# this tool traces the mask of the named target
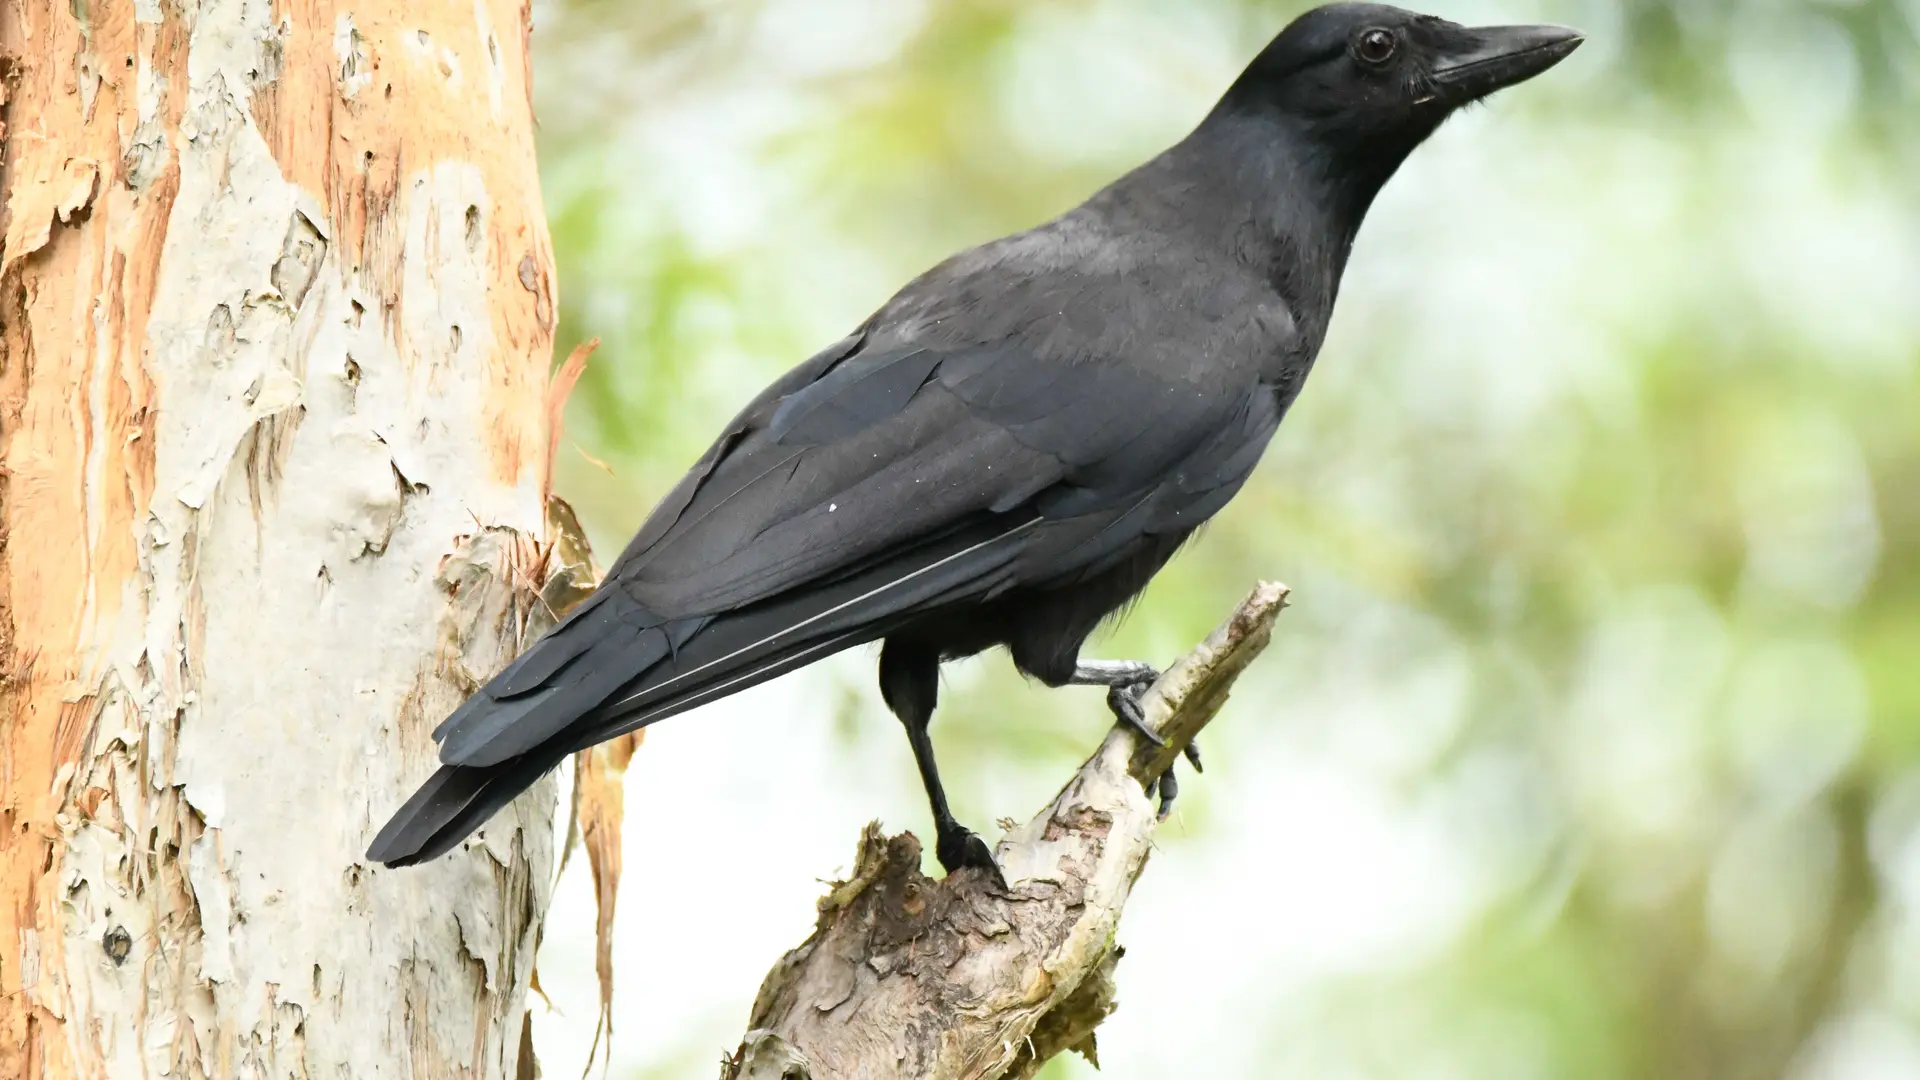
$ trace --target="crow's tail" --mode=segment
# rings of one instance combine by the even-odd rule
[[[395,813],[371,844],[367,858],[397,868],[434,859],[448,852],[561,760],[565,755],[527,755],[491,766],[442,765],[424,785]]]

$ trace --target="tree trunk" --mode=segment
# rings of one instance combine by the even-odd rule
[[[460,1077],[483,1080],[516,1075],[527,985],[552,868],[550,781],[496,819],[470,848],[423,868],[390,873],[359,860],[374,827],[432,767],[431,726],[512,652],[538,619],[548,442],[543,398],[554,317],[552,264],[534,167],[524,0],[435,5],[379,0],[0,0],[0,236],[0,1077]]]

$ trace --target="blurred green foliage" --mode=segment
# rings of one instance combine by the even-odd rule
[[[1910,0],[1571,0],[1537,5],[1436,4],[1463,22],[1543,18],[1583,25],[1593,38],[1563,69],[1448,126],[1395,181],[1363,235],[1321,366],[1250,488],[1162,578],[1101,651],[1166,660],[1203,634],[1256,576],[1283,577],[1297,590],[1278,642],[1207,748],[1215,761],[1288,761],[1350,779],[1410,817],[1439,823],[1474,898],[1435,940],[1386,964],[1357,964],[1248,1002],[1263,978],[1221,955],[1221,987],[1185,986],[1185,996],[1234,995],[1251,1050],[1194,1049],[1195,1070],[1285,1077],[1856,1078],[1920,1075],[1920,281],[1920,5]],[[955,249],[1044,220],[1178,136],[1298,5],[1270,0],[945,0],[922,3],[562,0],[542,9],[535,43],[541,150],[563,291],[562,343],[597,334],[605,341],[571,407],[568,435],[612,473],[570,453],[560,473],[605,551],[613,551],[726,417],[766,380],[859,321],[902,281]],[[1055,783],[1105,724],[1097,700],[1044,697],[991,662],[944,702],[939,735],[959,801],[978,815],[993,770]],[[1228,809],[1212,774],[1188,786],[1184,838],[1261,862],[1260,778]],[[1146,1075],[1110,1053],[1109,1074]]]

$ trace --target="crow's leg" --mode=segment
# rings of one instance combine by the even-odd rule
[[[1131,727],[1156,746],[1165,746],[1165,739],[1146,722],[1141,702],[1147,690],[1160,676],[1160,672],[1147,663],[1136,661],[1113,661],[1079,660],[1070,681],[1074,684],[1104,686],[1108,688],[1107,702],[1117,719]],[[1163,819],[1168,815],[1179,790],[1171,766],[1161,778],[1149,785],[1149,796],[1157,790],[1160,798],[1159,816]],[[1196,741],[1190,741],[1184,749],[1184,755],[1198,773],[1203,771],[1201,754]]]
[[[1139,661],[1107,661],[1082,659],[1077,661],[1070,682],[1077,685],[1128,686],[1148,687],[1159,678],[1160,672],[1149,664]]]
[[[928,729],[937,702],[939,654],[912,641],[890,638],[884,643],[879,665],[879,679],[883,698],[905,727],[930,804],[936,830],[935,854],[949,875],[962,867],[975,867],[986,871],[1003,888],[1006,884],[986,842],[953,818],[940,780]]]

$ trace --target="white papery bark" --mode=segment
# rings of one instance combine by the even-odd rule
[[[537,604],[547,447],[543,398],[553,325],[552,263],[534,167],[523,3],[413,4],[400,0],[0,0],[0,106],[5,126],[0,247],[0,797],[0,1078],[512,1077],[522,1041],[523,1004],[552,868],[550,782],[498,817],[471,848],[423,868],[391,873],[359,861],[374,827],[432,767],[430,726],[516,649]]]

